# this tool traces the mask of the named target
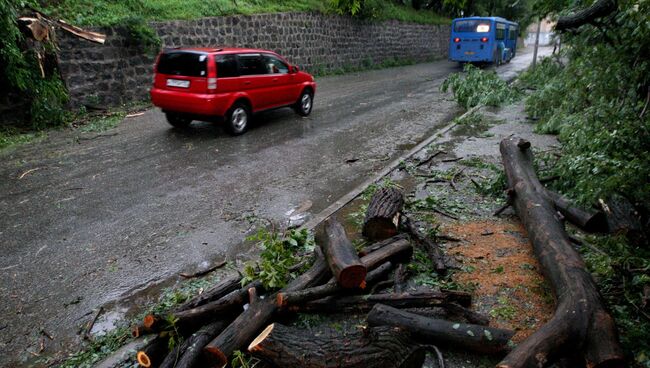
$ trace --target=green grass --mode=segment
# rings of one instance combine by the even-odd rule
[[[34,131],[27,132],[11,127],[0,127],[0,151],[13,147],[35,141],[44,137],[45,137],[45,133],[41,132],[32,132]]]
[[[43,11],[55,17],[83,26],[109,26],[119,24],[137,14],[147,20],[155,21],[174,20],[187,20],[205,17],[220,16],[238,14],[250,14],[298,11],[314,11],[328,14],[330,5],[329,1],[318,0],[161,0],[63,0],[55,2],[49,2],[43,7]],[[449,19],[436,14],[431,11],[417,11],[412,8],[395,4],[388,0],[382,0],[382,11],[377,15],[377,20],[394,19],[404,21],[428,24],[449,24]]]

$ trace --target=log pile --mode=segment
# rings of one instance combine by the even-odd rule
[[[236,351],[245,351],[275,367],[422,367],[425,349],[435,349],[439,362],[444,360],[435,345],[450,346],[482,354],[505,356],[498,368],[544,367],[554,362],[582,354],[588,367],[623,367],[623,358],[613,321],[603,306],[594,283],[579,256],[571,246],[563,224],[565,219],[588,231],[607,231],[608,221],[602,212],[577,209],[564,198],[547,190],[535,176],[529,142],[510,137],[502,142],[501,148],[509,184],[510,202],[526,227],[537,257],[553,288],[557,299],[557,310],[552,320],[511,351],[514,332],[488,326],[488,318],[470,309],[472,302],[470,294],[456,291],[408,288],[409,264],[415,245],[431,258],[434,273],[444,274],[446,267],[441,249],[412,219],[402,213],[403,197],[397,189],[379,189],[371,200],[365,219],[363,235],[374,243],[360,250],[355,249],[343,226],[332,218],[326,220],[322,230],[317,236],[313,265],[279,290],[266,290],[258,280],[241,287],[240,277],[228,278],[165,316],[149,315],[133,331],[133,335],[158,334],[155,340],[137,353],[141,366],[168,367],[225,367]],[[367,314],[368,326],[344,333],[320,333],[284,325],[295,313]],[[167,342],[172,330],[186,338],[169,352]],[[443,310],[448,320],[430,317],[433,310]],[[387,285],[395,285],[392,291],[377,293]]]

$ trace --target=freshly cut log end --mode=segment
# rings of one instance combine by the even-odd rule
[[[154,315],[150,314],[149,314],[145,316],[143,322],[144,327],[147,328],[151,329],[157,321],[157,319]]]
[[[401,210],[404,204],[403,194],[395,188],[380,188],[375,193],[370,200],[363,225],[362,234],[366,237],[372,240],[382,240],[394,236],[398,233],[398,228]]]
[[[142,351],[138,351],[136,356],[138,363],[143,367],[147,368],[152,366],[152,363],[146,352]]]
[[[365,283],[365,279],[367,272],[366,267],[362,265],[353,265],[341,271],[340,276],[340,280],[339,282],[342,287],[347,289],[356,288],[361,288],[361,285]]]
[[[203,351],[210,355],[213,364],[210,366],[217,367],[224,367],[227,365],[228,361],[228,357],[219,349],[215,347],[210,346],[206,346]]]
[[[271,324],[265,328],[251,343],[248,348],[248,351],[252,353],[262,349],[258,346],[262,341],[266,339],[266,337],[270,334],[273,329],[275,324]]]

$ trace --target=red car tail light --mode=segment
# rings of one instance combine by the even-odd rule
[[[482,37],[481,40],[481,42],[485,42],[484,43],[488,42],[488,38],[486,37]]]
[[[460,41],[460,38],[456,37],[455,39],[454,37],[454,42],[457,43],[461,42]]]
[[[217,73],[214,58],[211,57],[207,64],[208,64],[207,70],[208,74],[207,83],[207,89],[210,90],[216,90],[217,88]]]

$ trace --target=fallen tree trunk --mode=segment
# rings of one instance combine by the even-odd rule
[[[228,359],[234,351],[240,349],[250,342],[268,323],[271,318],[277,310],[276,302],[277,294],[273,294],[268,297],[252,305],[242,313],[203,349],[210,362],[210,366],[223,367],[228,363]],[[291,292],[301,290],[319,283],[325,278],[331,275],[328,265],[321,253],[317,251],[317,258],[313,266],[307,271],[290,282],[281,292]]]
[[[471,304],[471,296],[466,293],[451,291],[443,291],[441,292],[395,293],[366,295],[342,296],[344,297],[333,296],[306,303],[291,306],[289,309],[296,312],[307,313],[363,313],[369,311],[377,304],[384,304],[399,308],[413,308],[436,307],[445,308],[446,304],[457,303],[467,307]]]
[[[367,321],[370,326],[392,326],[401,328],[412,333],[413,337],[428,344],[443,344],[486,354],[498,354],[508,350],[508,345],[515,332],[511,331],[469,324],[464,324],[431,318],[393,308],[386,305],[378,304],[368,314]]]
[[[560,32],[578,28],[583,25],[593,23],[596,19],[601,18],[610,14],[617,10],[617,4],[615,0],[598,0],[591,6],[567,16],[559,17],[556,25],[555,30]]]
[[[241,287],[241,276],[231,276],[219,282],[219,283],[188,301],[182,304],[180,307],[176,308],[176,311],[181,311],[191,309],[208,303],[217,300]]]
[[[221,320],[219,321],[213,322],[203,327],[186,339],[176,357],[173,351],[168,355],[159,368],[187,368],[198,367],[202,356],[202,349],[207,344],[225,328],[232,320]]]
[[[338,293],[347,291],[349,292],[355,290],[345,290],[334,280],[331,281],[323,285],[292,292],[278,292],[276,305],[281,308],[286,308],[287,306],[306,302],[319,299],[328,296]],[[368,273],[365,281],[366,287],[373,284],[386,275],[392,267],[392,262],[387,262]]]
[[[556,209],[570,222],[582,229],[588,232],[607,232],[607,225],[604,214],[600,211],[589,211],[573,206],[569,200],[558,194],[548,190],[547,189],[546,194],[553,203]]]
[[[164,360],[168,352],[168,343],[169,337],[166,333],[164,337],[161,333],[157,338],[153,339],[141,350],[136,353],[136,359],[139,365],[146,368],[153,367],[158,367],[160,363]]]
[[[425,235],[421,233],[412,220],[408,216],[403,216],[402,224],[405,229],[414,239],[424,249],[431,260],[435,270],[439,275],[443,275],[447,273],[447,268],[444,262],[444,257],[440,248],[440,247]]]
[[[615,234],[627,236],[626,237],[633,246],[647,246],[647,237],[641,224],[642,223],[641,216],[632,203],[624,197],[618,195],[614,195],[606,201],[599,200],[602,209],[605,214],[607,224],[608,232]]]
[[[544,366],[577,351],[583,352],[588,366],[594,368],[605,367],[609,368],[625,366],[623,353],[619,344],[616,328],[613,320],[604,307],[595,284],[581,257],[573,248],[560,222],[556,219],[554,205],[548,199],[545,189],[536,176],[533,166],[533,158],[529,142],[516,137],[510,137],[501,142],[500,149],[509,185],[514,191],[514,206],[517,213],[525,227],[543,271],[550,283],[557,300],[556,311],[551,320],[515,348],[497,367],[504,368],[516,368]]]
[[[327,336],[314,336],[313,333],[292,328],[276,323],[268,326],[248,347],[248,351],[255,356],[280,367],[323,368],[394,368],[421,367],[425,357],[424,350],[410,339],[409,334],[395,328],[374,328],[359,330],[347,334],[338,333]]]
[[[367,209],[362,232],[364,236],[372,240],[382,240],[393,236],[398,233],[398,229],[400,213],[404,204],[404,200],[401,192],[394,188],[380,188],[374,194],[371,199]]]
[[[373,243],[365,247],[359,252],[359,256],[362,257],[367,255],[384,247],[400,240],[408,240],[408,236],[405,234],[400,234],[384,240]]]
[[[334,219],[329,218],[325,221],[324,230],[325,235],[320,243],[321,249],[327,261],[334,276],[342,288],[356,288],[361,286],[365,279],[367,271],[366,267],[362,264],[353,245],[348,238],[342,225]]]
[[[194,308],[172,313],[166,317],[153,315],[149,315],[145,316],[143,324],[145,328],[158,332],[168,327],[169,316],[172,316],[175,321],[175,327],[179,330],[181,334],[186,334],[194,331],[210,321],[221,318],[231,313],[241,309],[249,300],[249,288],[262,288],[261,282],[255,281],[215,301]]]

